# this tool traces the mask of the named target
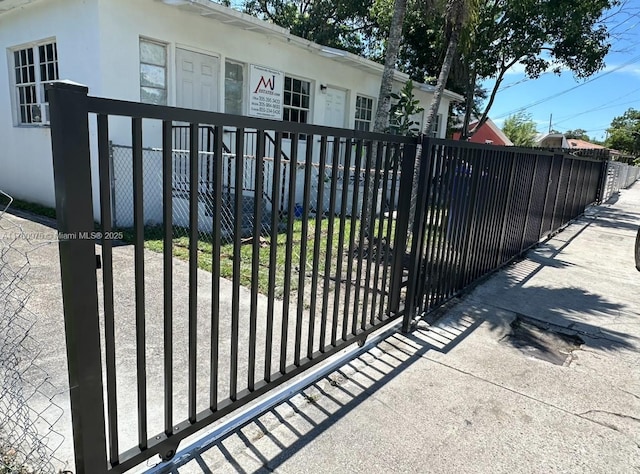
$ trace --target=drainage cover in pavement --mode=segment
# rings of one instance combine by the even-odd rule
[[[558,365],[568,365],[571,361],[573,351],[579,349],[584,342],[581,338],[575,335],[562,333],[550,328],[543,323],[531,320],[518,315],[511,324],[512,332],[502,339],[502,342],[508,344],[529,356]]]

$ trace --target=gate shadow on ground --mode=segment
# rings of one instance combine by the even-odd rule
[[[489,292],[478,288],[463,305],[455,306],[425,329],[419,329],[408,335],[396,333],[333,373],[239,429],[213,443],[202,445],[189,456],[159,472],[169,473],[190,472],[236,472],[241,473],[272,472],[348,415],[368,398],[391,382],[400,374],[430,351],[449,352],[484,322],[488,329],[508,333],[515,317],[533,317],[550,329],[573,333],[584,339],[590,348],[606,351],[638,350],[640,339],[633,335],[603,327],[619,316],[626,306],[611,301],[604,296],[574,286],[558,288],[546,287],[533,280],[543,268],[558,272],[570,271],[575,265],[559,258],[561,251],[594,222],[578,222],[558,248],[542,245],[525,259],[511,265],[492,279]]]
[[[236,472],[240,473],[271,472],[350,413],[370,396],[392,381],[406,369],[432,350],[446,352],[470,334],[483,321],[479,319],[463,316],[453,323],[440,327],[437,332],[419,330],[426,337],[418,338],[413,335],[393,334],[373,348],[351,361],[335,372],[312,385],[280,405],[270,410],[248,424],[211,444],[200,446],[190,457],[158,471],[164,473],[193,472]]]

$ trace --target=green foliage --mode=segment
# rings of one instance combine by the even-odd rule
[[[577,129],[573,130],[569,130],[564,133],[565,137],[568,139],[578,139],[586,141],[591,141],[590,137],[586,134],[586,130],[582,129]]]
[[[621,0],[558,0],[542,2],[538,0],[465,0],[471,2],[464,15],[470,19],[460,31],[460,44],[446,82],[446,89],[474,98],[467,106],[457,105],[459,113],[463,107],[479,117],[487,114],[508,70],[518,63],[524,65],[526,77],[536,78],[546,71],[570,71],[578,78],[588,77],[604,67],[604,58],[610,47],[609,33],[602,17],[604,12],[619,4]],[[326,46],[344,49],[383,63],[395,0],[244,0],[244,11],[288,29],[294,34]],[[452,29],[452,5],[459,4],[452,0],[409,0],[404,22],[402,43],[396,68],[406,73],[415,81],[434,84],[442,65]],[[482,80],[493,79],[495,85],[489,93],[481,87]]]
[[[463,62],[472,65],[480,80],[494,79],[494,86],[482,116],[486,116],[508,70],[518,63],[523,65],[525,76],[533,80],[545,72],[550,71],[558,74],[564,70],[569,71],[577,78],[586,78],[604,68],[604,59],[610,48],[609,33],[602,19],[604,12],[619,4],[619,0],[562,0],[543,2],[536,0],[481,0],[477,24],[473,34],[471,46],[464,55]]]
[[[502,130],[513,143],[517,146],[532,147],[535,143],[535,138],[538,132],[535,123],[532,119],[530,114],[522,112],[509,116],[505,121]]]
[[[640,110],[630,108],[621,116],[615,117],[612,122],[610,127],[607,129],[608,137],[605,142],[607,147],[617,150],[632,154],[633,156],[640,157]]]
[[[366,42],[372,27],[370,15],[373,0],[356,1],[355,0],[247,0],[243,3],[245,12],[290,30],[292,34],[326,46],[344,49],[357,54],[365,54]]]
[[[396,101],[391,107],[390,112],[390,132],[397,135],[412,136],[417,136],[420,132],[420,123],[413,118],[417,115],[421,114],[424,110],[420,105],[413,92],[413,81],[408,80],[398,94],[393,93],[389,95]]]
[[[617,4],[618,0],[564,0],[549,2],[541,2],[537,0],[515,0],[499,1],[485,0],[479,32],[476,36],[476,58],[483,58],[483,76],[489,77],[500,71],[501,67],[515,61],[525,65],[525,74],[532,79],[549,70],[559,74],[563,68],[569,69],[578,78],[588,77],[604,67],[604,57],[609,49],[607,27],[599,21],[604,11]]]

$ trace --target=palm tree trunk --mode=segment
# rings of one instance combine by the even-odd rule
[[[436,86],[435,86],[433,98],[428,111],[423,128],[423,136],[430,136],[445,87],[457,49],[461,31],[464,24],[464,16],[463,11],[466,5],[466,0],[450,0],[449,7],[450,11],[455,12],[453,18],[455,18],[452,27],[448,45]],[[413,176],[409,217],[410,227],[414,222],[417,203],[419,183],[419,176],[422,158],[422,147],[419,143],[417,150]]]
[[[407,7],[407,0],[396,0],[394,4],[394,10],[385,52],[385,62],[378,99],[373,131],[380,133],[384,132],[388,128],[389,122],[390,100],[389,95],[392,91],[394,73],[402,37],[402,29]]]
[[[443,63],[434,92],[433,98],[423,127],[423,135],[429,135],[431,133],[434,120],[437,115],[441,100],[456,52],[460,35],[460,31],[462,27],[462,21],[458,24],[456,24],[452,30],[450,39],[448,45]]]
[[[474,96],[476,85],[476,80],[477,74],[473,65],[468,66],[468,78],[466,92],[466,101],[464,118],[460,136],[460,140],[467,141],[471,136],[469,128],[474,104]]]
[[[407,0],[396,0],[394,4],[394,10],[385,52],[385,62],[382,76],[375,117],[373,131],[379,133],[384,133],[388,128],[389,124],[390,102],[390,95],[392,91],[395,68],[402,38],[402,30],[407,7]],[[363,194],[361,217],[361,228],[367,237],[369,237],[369,224],[373,221],[373,217],[376,212],[376,203],[372,202],[372,196],[374,192],[373,186],[374,180],[372,175],[369,180],[369,184]],[[377,147],[374,146],[372,152],[372,163],[377,163]],[[366,170],[368,174],[373,170]],[[386,186],[386,182],[382,185]]]

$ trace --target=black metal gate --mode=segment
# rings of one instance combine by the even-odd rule
[[[60,83],[49,86],[51,126],[67,348],[76,466],[79,473],[121,473],[156,454],[170,459],[181,440],[394,320],[404,317],[406,329],[414,316],[434,308],[580,214],[588,203],[595,201],[603,162],[542,152],[393,136],[88,97],[86,88]],[[115,142],[130,153],[115,180],[129,194],[131,222],[128,228],[114,228],[112,184],[115,172],[109,151]],[[411,212],[414,170],[421,149],[416,210]],[[186,125],[187,142],[174,149],[174,127]],[[202,157],[202,126],[207,128],[207,157]],[[187,218],[179,221],[175,209],[184,209]],[[101,255],[101,268],[96,269],[96,251]],[[246,186],[248,166],[252,183]]]
[[[416,144],[415,139],[88,97],[86,88],[56,83],[49,91],[59,233],[65,237],[60,246],[74,438],[78,472],[123,472],[155,454],[170,459],[181,440],[243,405],[404,314],[400,297],[390,306],[390,294],[400,292],[401,279],[392,279],[393,263],[401,260],[405,245],[395,245],[399,235],[406,238],[407,220],[397,219],[396,211],[408,197],[399,191],[410,182]],[[130,152],[128,170],[117,175],[118,189],[130,189],[131,228],[113,228],[112,172],[109,151],[116,142]],[[213,181],[203,186],[200,128],[204,124],[212,129],[213,153]],[[189,123],[188,154],[172,145],[174,124]],[[222,212],[232,210],[232,233],[221,233]],[[252,164],[252,190],[243,193],[248,163]],[[180,206],[187,210],[188,222],[176,223],[175,211]],[[250,211],[253,225],[249,236],[242,224]],[[230,169],[235,194],[226,194]],[[102,268],[96,271],[96,250],[101,254]],[[160,196],[160,210],[147,206]],[[99,201],[99,215],[94,215],[93,200]],[[127,240],[133,245],[121,246],[114,238]],[[228,170],[221,165],[232,160]],[[247,212],[246,201],[254,203]],[[161,253],[145,251],[147,246]]]

